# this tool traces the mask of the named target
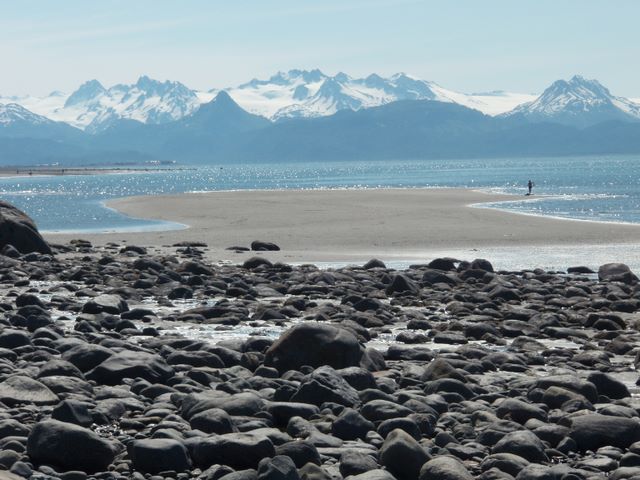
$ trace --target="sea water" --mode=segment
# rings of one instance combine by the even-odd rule
[[[532,214],[588,220],[640,223],[640,156],[594,156],[585,157],[392,161],[259,164],[192,167],[143,172],[72,176],[37,176],[0,178],[0,198],[14,204],[32,216],[41,230],[49,232],[95,232],[160,230],[183,227],[178,224],[127,217],[105,206],[105,201],[119,197],[225,190],[268,189],[405,188],[436,187],[463,187],[516,195],[513,200],[486,206]],[[529,178],[535,183],[532,196],[524,196]]]

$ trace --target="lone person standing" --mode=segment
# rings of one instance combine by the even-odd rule
[[[526,195],[531,195],[532,191],[532,187],[534,186],[533,182],[530,180],[529,180],[527,185],[528,187],[528,194]]]

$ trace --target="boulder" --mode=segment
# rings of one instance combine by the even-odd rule
[[[571,418],[570,434],[571,438],[576,442],[577,446],[581,451],[590,450],[594,451],[603,446],[609,446],[625,448],[635,442],[640,440],[640,421],[636,418],[628,418],[597,414],[587,414]]]
[[[438,457],[430,460],[423,465],[418,476],[420,480],[473,480],[474,476],[470,474],[466,467],[458,460],[456,458],[447,456],[438,456]]]
[[[375,429],[374,423],[366,419],[356,410],[349,408],[345,408],[332,424],[332,434],[340,439],[347,440],[365,439],[368,432]]]
[[[47,405],[56,404],[59,400],[58,396],[42,383],[29,377],[19,375],[15,375],[8,378],[0,384],[0,402],[4,403],[9,406],[20,404]]]
[[[300,478],[296,466],[291,458],[281,455],[277,455],[272,458],[265,458],[259,463],[257,475],[259,480],[299,480]]]
[[[638,278],[630,269],[626,264],[620,263],[608,263],[599,267],[598,272],[598,280],[606,282],[619,282],[631,285],[638,283]]]
[[[359,399],[358,392],[352,387],[332,368],[328,366],[324,366],[317,369],[309,375],[308,379],[302,382],[300,386],[291,399],[291,401],[318,405],[319,406],[326,402],[331,402],[352,407],[359,403]]]
[[[65,471],[78,470],[88,473],[105,471],[109,465],[113,462],[116,452],[113,444],[87,429],[79,426],[54,420],[45,420],[35,425],[28,438],[27,445],[27,452],[31,460],[37,464],[50,464]]]
[[[33,220],[24,212],[7,202],[0,200],[0,248],[10,245],[22,253],[27,253],[36,252],[46,254],[53,254],[50,247],[40,234]]]
[[[251,243],[251,250],[256,251],[279,251],[280,247],[274,243],[257,240],[256,240]]]
[[[206,433],[212,433],[219,434],[230,433],[235,430],[231,419],[228,413],[221,409],[217,408],[210,408],[212,409],[205,410],[194,415],[189,419],[190,426],[194,429],[196,429]]]
[[[130,446],[129,451],[134,469],[143,472],[152,474],[167,471],[183,472],[189,469],[190,463],[186,448],[183,443],[175,439],[161,438],[153,438],[149,439],[135,440]]]
[[[273,443],[267,437],[248,433],[229,433],[231,434],[209,436],[199,441],[193,448],[193,461],[201,468],[207,468],[212,465],[217,464],[226,465],[237,470],[257,468],[261,459],[275,456],[275,449]]]
[[[429,455],[423,447],[412,437],[402,430],[396,429],[389,434],[385,440],[380,450],[380,463],[384,466],[399,480],[417,480],[422,466],[430,459]]]
[[[82,312],[91,314],[106,313],[117,315],[128,310],[128,304],[118,295],[103,294],[93,298],[86,303],[83,307]]]
[[[266,351],[265,364],[277,368],[281,373],[290,370],[299,370],[304,364],[315,368],[327,365],[337,369],[353,366],[359,366],[364,354],[364,349],[359,343],[355,335],[347,330],[326,324],[310,322],[305,322],[297,325],[284,332],[276,342]]]
[[[359,475],[369,471],[378,469],[379,467],[376,461],[371,456],[359,451],[351,450],[346,450],[341,456],[339,470],[343,477],[345,478],[352,475]]]
[[[493,446],[492,453],[509,453],[517,455],[533,463],[539,463],[548,461],[544,446],[542,442],[535,434],[528,430],[520,430],[508,433]]]
[[[139,377],[152,383],[165,383],[173,374],[173,369],[159,356],[143,352],[129,351],[122,351],[108,358],[86,374],[87,379],[96,381],[98,384],[107,385],[117,385],[121,384],[124,378],[135,378]]]

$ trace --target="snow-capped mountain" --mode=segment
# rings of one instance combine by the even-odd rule
[[[353,78],[342,72],[330,77],[319,70],[291,70],[287,72],[280,72],[266,80],[255,79],[238,87],[225,89],[241,107],[252,113],[264,116],[275,121],[294,118],[327,116],[344,109],[356,110],[378,106],[400,100],[433,100],[457,103],[493,115],[505,112],[519,104],[535,99],[533,95],[512,94],[501,92],[490,94],[477,94],[469,95],[448,90],[433,82],[421,80],[403,73],[397,74],[387,78],[372,74],[364,78]]]
[[[16,103],[10,103],[6,104],[0,104],[0,126],[5,127],[16,124],[35,125],[53,124],[54,122],[43,116],[35,114],[20,105]]]
[[[614,96],[600,83],[577,76],[568,81],[560,80],[554,83],[540,96],[499,91],[466,94],[447,89],[433,82],[419,79],[403,73],[385,77],[374,74],[359,79],[342,72],[332,76],[316,69],[279,72],[265,80],[255,79],[238,86],[205,92],[192,90],[179,82],[167,81],[161,82],[142,75],[134,85],[120,84],[107,88],[96,80],[87,81],[71,94],[53,92],[45,97],[0,97],[0,103],[18,104],[34,114],[65,123],[92,133],[100,132],[122,119],[138,121],[147,124],[160,124],[182,119],[197,111],[201,105],[211,102],[220,92],[226,92],[243,110],[276,121],[327,116],[342,110],[357,110],[385,105],[400,100],[431,100],[459,104],[492,116],[503,115],[535,122],[550,121],[581,127],[609,120],[629,120],[640,119],[640,104],[628,99]]]
[[[53,120],[62,121],[78,128],[92,132],[103,130],[115,121],[121,119],[137,120],[143,123],[159,124],[177,120],[197,110],[202,102],[196,93],[179,82],[161,82],[142,75],[134,85],[119,84],[107,89],[98,80],[91,80],[81,85],[76,91],[69,95],[54,92],[47,97],[39,98],[34,97],[12,98],[13,102],[18,103],[32,111]]]
[[[640,105],[628,99],[612,95],[609,90],[596,80],[587,79],[577,75],[568,80],[558,80],[549,87],[536,100],[521,105],[504,115],[512,117],[520,117],[529,121],[540,122],[549,121],[574,126],[583,127],[607,121],[616,120],[631,121],[640,120]]]
[[[63,122],[57,122],[49,119],[44,116],[36,114],[16,103],[0,104],[0,138],[54,139],[58,141],[63,141],[76,139],[83,133]]]

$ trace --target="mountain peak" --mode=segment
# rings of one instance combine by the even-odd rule
[[[595,79],[587,79],[580,75],[575,75],[567,81],[562,79],[555,81],[534,101],[522,105],[504,115],[517,115],[532,121],[549,121],[561,123],[573,126],[584,127],[607,121],[617,120],[632,121],[640,118],[640,108],[628,100],[620,97],[613,96],[610,91]]]
[[[30,111],[16,103],[8,103],[6,104],[0,104],[0,125],[7,125],[17,123],[36,125],[47,124],[53,124],[54,122],[40,115],[38,115]]]
[[[106,90],[98,80],[94,79],[85,82],[74,92],[69,97],[66,101],[64,106],[67,107],[73,106],[77,104],[86,102],[91,100],[106,92]]]

